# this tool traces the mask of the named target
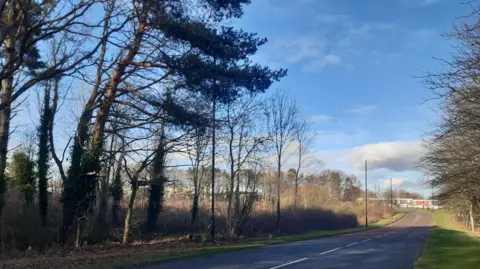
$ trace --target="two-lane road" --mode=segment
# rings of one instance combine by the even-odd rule
[[[409,212],[402,219],[388,226],[369,231],[319,239],[244,250],[203,257],[181,260],[168,263],[137,267],[148,269],[229,269],[244,269],[248,268],[259,269],[276,269],[280,268],[291,269],[315,269],[338,268],[373,269],[411,269],[419,255],[429,234],[432,223],[431,215],[427,213]]]

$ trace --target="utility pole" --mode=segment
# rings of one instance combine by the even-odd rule
[[[367,160],[365,160],[365,218],[366,224],[365,222],[365,227],[368,227],[368,196],[367,179]]]
[[[391,188],[391,209],[392,213],[391,213],[393,217],[394,212],[393,201],[393,189],[392,178],[390,178]]]
[[[216,81],[214,81],[214,84],[212,88],[213,92],[212,91],[213,102],[212,106],[213,110],[212,115],[212,167],[211,171],[212,175],[211,180],[211,191],[212,195],[211,200],[211,232],[212,244],[216,243],[215,242],[215,141],[216,143],[215,134],[215,127],[216,100],[215,91],[216,85]]]

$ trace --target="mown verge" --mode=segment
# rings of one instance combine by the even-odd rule
[[[480,265],[480,238],[473,236],[461,227],[452,222],[453,214],[446,211],[439,211],[432,213],[434,216],[434,226],[431,234],[422,253],[420,258],[416,264],[415,269],[448,269],[452,268],[459,269],[465,269],[478,268]]]

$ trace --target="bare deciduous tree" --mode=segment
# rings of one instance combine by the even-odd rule
[[[449,36],[457,41],[456,51],[451,60],[441,61],[446,66],[446,70],[433,74],[428,74],[425,79],[426,85],[432,89],[434,99],[439,103],[441,116],[434,130],[425,136],[425,145],[426,151],[421,160],[421,167],[426,174],[428,184],[438,189],[436,197],[442,200],[446,206],[452,207],[458,218],[463,221],[471,230],[475,230],[480,212],[479,161],[480,148],[478,144],[480,127],[480,95],[478,77],[478,67],[480,63],[479,55],[480,50],[477,45],[480,40],[478,33],[480,25],[478,18],[479,10],[477,5],[472,4],[473,11],[471,15],[473,19],[468,23],[461,22]]]
[[[198,126],[193,128],[192,132],[189,136],[192,142],[187,145],[186,152],[191,163],[191,168],[189,171],[191,177],[193,188],[193,195],[191,212],[190,223],[190,228],[192,232],[196,232],[196,226],[199,207],[199,202],[203,185],[202,185],[205,175],[206,168],[208,160],[208,154],[207,152],[210,138],[205,127]]]
[[[317,137],[317,133],[311,129],[312,122],[304,121],[298,123],[295,132],[295,141],[297,144],[297,154],[298,160],[297,165],[295,169],[294,186],[294,209],[295,215],[297,210],[297,205],[298,189],[301,183],[303,177],[300,173],[301,169],[308,167],[312,165],[320,166],[322,164],[320,162],[316,162],[314,158],[310,158],[308,156],[310,148],[315,141]]]
[[[273,146],[273,151],[275,155],[277,170],[277,195],[276,200],[277,228],[277,232],[280,232],[281,208],[280,199],[282,176],[282,165],[286,156],[286,149],[295,139],[295,131],[298,125],[298,109],[294,100],[286,94],[286,92],[279,90],[270,98],[265,106],[264,112],[266,117],[266,126],[269,136],[272,140]]]
[[[249,161],[253,154],[265,143],[268,137],[260,135],[259,122],[261,122],[261,101],[252,96],[245,96],[237,101],[229,103],[225,105],[224,119],[220,120],[224,123],[224,133],[220,139],[226,146],[226,153],[224,154],[226,162],[229,167],[229,178],[227,210],[227,223],[229,234],[232,237],[238,227],[235,223],[239,223],[236,219],[240,218],[240,196],[241,174],[245,163]]]

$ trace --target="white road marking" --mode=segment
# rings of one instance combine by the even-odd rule
[[[279,268],[293,264],[301,262],[308,259],[309,258],[304,258],[297,260],[287,263],[274,267],[270,268],[271,269],[275,269]]]
[[[373,237],[357,242],[352,243],[346,246],[347,247],[348,247],[361,243],[370,241],[370,240],[379,238],[385,236],[401,231],[410,227],[415,223],[415,219],[411,224],[406,227],[393,231]]]
[[[346,246],[347,247],[348,247],[361,243],[359,242],[355,242],[353,243],[352,243]]]
[[[352,243],[346,246],[347,247],[353,246],[361,243],[369,241],[373,239],[379,238],[385,236],[401,231],[410,227],[415,223],[417,219],[417,215],[415,213],[415,218],[412,222],[411,224],[406,227],[390,232],[373,237],[357,242]],[[293,264],[301,262],[308,259],[309,258],[303,258],[298,260],[297,260],[280,265],[270,268],[271,269],[275,269],[284,267]],[[334,249],[332,249],[321,253],[318,255],[324,255],[341,249],[344,247],[339,247]]]
[[[337,248],[323,252],[318,255],[322,255],[330,253],[338,250],[342,248],[340,247]]]

